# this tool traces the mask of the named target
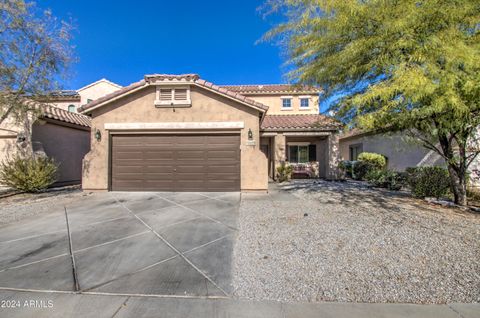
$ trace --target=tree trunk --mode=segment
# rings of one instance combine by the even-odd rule
[[[444,134],[439,134],[438,136],[439,140],[447,166],[450,178],[450,184],[452,192],[454,196],[454,202],[459,205],[467,205],[467,178],[466,174],[467,170],[466,142],[458,142],[458,137],[454,135],[448,136]],[[453,149],[455,139],[458,149],[458,156],[455,156],[455,153]]]
[[[454,196],[454,202],[459,205],[467,205],[467,187],[466,182],[467,184],[466,176],[465,172],[459,173],[450,165],[448,165],[448,169],[450,178],[451,189]]]

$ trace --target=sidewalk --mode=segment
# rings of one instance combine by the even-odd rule
[[[358,318],[404,317],[415,318],[472,318],[480,317],[480,304],[417,305],[409,304],[369,304],[347,303],[323,303],[291,304],[275,302],[260,302],[230,299],[173,298],[142,296],[58,293],[13,291],[2,290],[0,294],[0,317],[9,317],[13,318],[22,317],[60,317],[64,318],[71,317],[155,317],[168,318],[172,317],[191,318],[215,317],[244,318],[268,317],[277,318],[310,318],[315,317]],[[4,308],[18,305],[18,308]]]

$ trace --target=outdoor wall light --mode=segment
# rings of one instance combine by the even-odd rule
[[[19,133],[17,136],[17,143],[22,143],[26,141],[26,137],[24,133]]]
[[[101,133],[99,129],[96,129],[95,134],[95,139],[98,141],[102,140],[101,139]]]
[[[253,133],[251,129],[249,129],[248,134],[248,138],[249,140],[253,140]]]

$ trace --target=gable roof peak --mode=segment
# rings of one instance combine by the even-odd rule
[[[144,78],[147,83],[166,82],[193,82],[199,79],[200,78],[198,74],[189,73],[187,74],[153,74],[145,75]]]
[[[78,89],[77,88],[77,92],[81,91],[96,85],[100,83],[106,83],[111,85],[119,89],[123,87],[122,86],[113,82],[110,81],[105,78],[102,78],[96,81],[86,85]]]

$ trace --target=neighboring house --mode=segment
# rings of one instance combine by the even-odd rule
[[[81,105],[86,104],[94,100],[111,93],[123,87],[110,81],[104,78],[97,81],[87,85],[77,90],[63,91],[57,92],[58,96],[55,96],[55,100],[51,102],[56,107],[72,112],[77,112],[77,110]]]
[[[32,152],[38,155],[45,155],[55,160],[59,165],[57,182],[54,185],[60,185],[77,184],[81,182],[81,165],[83,157],[90,150],[90,118],[81,114],[73,113],[48,105],[38,106],[39,110],[35,115],[29,114],[22,124],[19,124],[8,120],[0,125],[0,161],[4,161],[7,158],[27,154]]]
[[[315,162],[318,177],[336,178],[339,152],[338,135],[339,123],[328,117],[318,114],[318,90],[309,88],[286,85],[266,85],[218,86],[201,79],[195,74],[173,75],[156,74],[146,76],[140,81],[82,106],[78,111],[92,118],[91,150],[85,157],[83,165],[83,186],[84,190],[142,191],[267,191],[269,177],[275,177],[275,168],[287,159],[300,166]]]
[[[31,152],[44,154],[53,159],[59,164],[58,179],[55,185],[77,184],[81,182],[82,168],[82,161],[84,156],[90,149],[90,118],[76,113],[77,107],[92,100],[113,92],[122,87],[105,79],[101,79],[76,91],[63,91],[53,92],[45,103],[37,106],[38,112],[30,112],[21,123],[8,117],[0,126],[0,163],[8,157],[19,155],[24,155]]]
[[[340,135],[340,155],[342,160],[357,160],[359,154],[363,152],[372,152],[381,154],[385,156],[387,160],[387,167],[392,170],[403,171],[408,167],[429,166],[444,166],[445,162],[439,154],[422,146],[418,141],[415,141],[401,133],[385,134],[377,134],[355,130]],[[479,157],[470,165],[470,174],[473,186],[480,186],[480,159]]]

